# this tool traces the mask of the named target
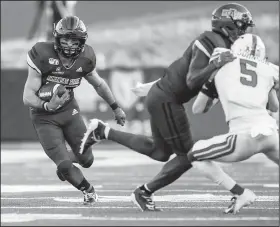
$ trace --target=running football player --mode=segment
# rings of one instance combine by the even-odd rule
[[[137,152],[148,156],[155,160],[163,162],[169,161],[163,167],[159,174],[150,182],[139,187],[132,194],[132,199],[137,206],[143,211],[159,211],[152,198],[154,192],[168,185],[173,182],[192,167],[187,155],[193,145],[189,122],[183,104],[186,103],[198,94],[203,85],[209,78],[213,72],[234,59],[230,51],[222,53],[209,64],[209,59],[215,48],[218,47],[230,48],[231,44],[240,36],[246,32],[248,27],[253,27],[253,23],[251,14],[245,7],[239,4],[232,3],[223,5],[215,10],[212,15],[212,31],[205,31],[193,41],[192,41],[182,57],[172,63],[165,71],[165,73],[161,79],[151,84],[146,100],[146,104],[150,117],[150,121],[152,133],[152,138],[142,135],[137,135],[112,129],[101,121],[96,119],[89,125],[88,134],[94,131],[95,140],[109,139],[123,145]],[[172,154],[177,154],[174,158],[168,161]]]
[[[89,147],[95,143],[85,144],[85,152],[80,155],[79,150],[83,136],[86,131],[86,126],[81,116],[79,107],[74,97],[74,89],[80,85],[82,78],[85,78],[95,89],[100,96],[109,104],[113,111],[118,124],[124,125],[125,121],[125,114],[116,102],[114,97],[108,85],[98,74],[95,69],[96,65],[96,57],[92,47],[85,44],[88,37],[87,30],[82,20],[75,16],[69,16],[60,20],[55,27],[53,33],[55,42],[37,42],[27,54],[28,72],[28,77],[24,88],[23,97],[23,101],[26,106],[30,107],[30,116],[40,142],[47,156],[56,164],[58,177],[62,180],[65,180],[84,193],[84,203],[89,204],[97,200],[97,195],[92,185],[84,177],[80,169],[72,163],[78,163],[85,168],[89,168],[92,164],[94,160],[91,147]],[[52,98],[49,102],[44,101],[37,96],[37,91],[44,85],[51,82],[64,85],[67,90],[60,98],[56,91]],[[72,151],[68,153],[65,142],[66,140],[70,146]]]
[[[224,112],[226,121],[229,126],[229,132],[223,135],[219,135],[207,140],[201,140],[195,143],[192,151],[188,153],[189,160],[193,162],[193,166],[199,169],[209,178],[231,192],[235,186],[236,192],[232,200],[233,202],[225,212],[237,214],[243,206],[247,206],[255,201],[256,195],[250,190],[237,185],[235,181],[225,174],[219,166],[210,160],[222,162],[237,162],[245,160],[258,153],[262,153],[279,166],[279,135],[278,126],[276,120],[269,114],[268,110],[273,113],[279,111],[279,101],[277,97],[275,88],[279,86],[279,67],[273,65],[266,60],[266,55],[265,46],[262,40],[257,35],[247,34],[242,36],[232,45],[231,49],[237,57],[234,61],[225,65],[211,76],[209,80],[203,87],[193,105],[193,112],[197,114],[207,112],[214,104],[213,100],[220,100]],[[216,58],[215,53],[228,50],[219,49],[215,49],[210,61]]]

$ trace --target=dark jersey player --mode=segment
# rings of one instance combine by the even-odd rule
[[[96,65],[96,58],[92,47],[85,44],[87,37],[87,31],[83,22],[78,17],[70,16],[62,19],[58,22],[54,30],[55,42],[37,42],[27,54],[28,72],[28,77],[24,88],[23,99],[24,104],[30,107],[30,115],[39,140],[47,156],[56,164],[58,177],[62,180],[66,180],[84,194],[84,203],[87,204],[97,201],[97,196],[92,185],[84,177],[80,169],[73,165],[73,162],[78,163],[85,168],[89,168],[92,164],[94,159],[90,145],[86,145],[86,152],[81,155],[79,151],[83,136],[86,131],[86,126],[81,117],[79,107],[74,97],[74,89],[80,85],[82,78],[84,78],[94,87],[97,92],[112,108],[116,119],[119,124],[123,125],[125,121],[125,114],[115,101],[115,99],[110,89],[104,80],[100,78],[95,69]],[[43,101],[36,95],[41,86],[50,82],[64,85],[67,90],[60,98],[56,92],[48,103]],[[70,146],[72,151],[67,151],[65,140]]]
[[[162,78],[152,85],[146,98],[146,106],[150,116],[152,138],[141,135],[136,135],[115,130],[110,127],[99,120],[95,119],[88,129],[88,133],[94,131],[96,140],[108,139],[121,144],[137,152],[148,156],[155,160],[166,162],[173,153],[177,155],[165,164],[159,174],[150,182],[136,189],[132,194],[132,201],[143,211],[155,211],[159,210],[152,199],[152,194],[156,191],[173,182],[192,167],[187,157],[187,153],[191,150],[193,143],[189,122],[183,105],[198,94],[204,84],[208,85],[207,81],[213,72],[234,59],[230,51],[221,53],[216,60],[209,63],[209,59],[216,47],[230,48],[231,44],[241,35],[245,33],[248,27],[253,26],[252,18],[250,12],[243,6],[235,3],[223,5],[214,11],[212,17],[212,31],[206,31],[199,36],[191,43],[181,58],[172,63],[166,70]]]

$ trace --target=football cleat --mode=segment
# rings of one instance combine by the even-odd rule
[[[96,119],[92,119],[90,123],[82,139],[82,143],[81,143],[79,152],[80,154],[84,154],[85,151],[91,146],[99,142],[101,140],[98,140],[95,136],[94,131],[98,126],[98,121],[97,123]]]
[[[232,204],[223,212],[227,214],[230,213],[236,214],[237,213],[244,207],[246,207],[250,205],[256,200],[256,196],[255,193],[248,189],[245,189],[242,195],[235,197],[232,198]]]
[[[57,170],[56,169],[56,173],[58,177],[61,181],[65,181],[66,180],[63,175],[62,173]]]
[[[158,211],[163,211],[155,206],[155,202],[153,200],[153,195],[148,194],[144,191],[143,191],[139,188],[137,188],[131,195],[131,199],[134,204],[137,205],[137,206],[142,212],[147,211],[155,212]]]
[[[93,192],[87,192],[84,190],[83,192],[84,196],[84,200],[83,204],[86,205],[88,205],[93,204],[93,203],[98,201],[98,196],[96,192],[95,191]]]

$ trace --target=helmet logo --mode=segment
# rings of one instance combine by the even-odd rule
[[[240,12],[235,9],[231,8],[232,9],[223,9],[222,12],[221,16],[228,18],[232,18],[234,20],[242,20],[244,16],[244,13]]]

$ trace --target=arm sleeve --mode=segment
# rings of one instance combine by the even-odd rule
[[[27,64],[32,68],[38,72],[40,74],[42,74],[42,70],[43,71],[41,62],[42,62],[41,56],[39,54],[38,48],[38,44],[36,44],[31,48],[32,49],[28,51],[27,56]]]
[[[88,51],[87,62],[86,60],[85,70],[87,73],[91,73],[96,67],[96,56],[94,51],[92,47],[89,47]]]

